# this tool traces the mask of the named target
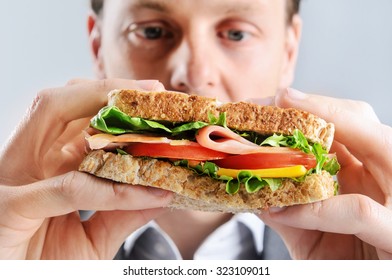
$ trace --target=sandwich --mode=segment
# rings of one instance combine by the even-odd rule
[[[103,108],[91,119],[90,126],[86,131],[87,153],[78,170],[117,182],[165,189],[174,192],[174,197],[170,204],[171,208],[229,212],[257,212],[262,209],[310,203],[334,196],[337,192],[337,183],[333,180],[340,167],[335,155],[329,153],[334,135],[334,125],[310,113],[291,108],[285,109],[272,106],[263,106],[245,102],[222,103],[213,98],[169,91],[155,92],[122,89],[111,91],[108,95],[108,105]]]

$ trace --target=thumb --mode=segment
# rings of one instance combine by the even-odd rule
[[[367,119],[376,122],[380,122],[372,107],[367,103],[362,101],[338,98],[333,98],[333,97],[309,94],[288,87],[288,89],[277,92],[275,98],[275,102],[277,106],[285,108],[291,107],[303,110],[319,116],[320,117],[328,121],[340,124],[347,125],[346,120],[349,118],[355,117],[359,119]]]
[[[386,177],[378,166],[391,167],[391,160],[392,152],[388,149],[384,149],[382,154],[379,147],[391,140],[392,128],[380,124],[379,120],[372,107],[367,102],[308,94],[292,89],[286,89],[288,90],[277,93],[275,100],[277,106],[297,108],[311,113],[320,117],[326,121],[334,124],[335,128],[334,139],[347,147],[351,154],[357,158],[367,166],[377,179]]]

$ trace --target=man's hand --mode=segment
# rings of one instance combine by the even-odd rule
[[[288,207],[280,209],[276,208],[265,211],[261,214],[261,218],[274,229],[278,231],[285,241],[294,259],[392,259],[392,251],[392,220],[392,128],[381,124],[373,110],[367,103],[306,94],[290,89],[275,96],[276,105],[282,107],[292,107],[310,112],[321,117],[326,120],[335,124],[336,129],[335,138],[331,151],[336,153],[341,169],[337,176],[340,188],[340,195],[323,201],[310,204]]]
[[[155,81],[138,81],[116,80],[90,81],[73,80],[66,87],[44,90],[38,95],[24,119],[0,155],[0,259],[112,259],[127,235],[165,211],[163,207],[169,203],[171,196],[170,192],[139,186],[131,186],[107,181],[75,171],[83,158],[85,145],[82,130],[88,126],[88,119],[107,103],[107,93],[114,88],[132,88],[148,90],[164,90],[163,86]],[[95,214],[87,221],[81,221],[77,210],[96,210]]]

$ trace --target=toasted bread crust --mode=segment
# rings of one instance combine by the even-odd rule
[[[79,170],[100,177],[123,183],[155,187],[172,191],[175,195],[170,206],[174,208],[189,209],[208,211],[217,211],[237,213],[242,212],[253,212],[270,207],[278,207],[308,203],[328,198],[334,195],[334,182],[332,176],[326,172],[309,175],[302,184],[286,178],[279,190],[272,191],[267,187],[253,194],[247,193],[243,185],[235,196],[227,194],[225,190],[225,183],[206,176],[201,176],[186,168],[175,166],[168,162],[155,159],[133,157],[129,155],[123,155],[97,150],[89,153],[81,164]]]
[[[253,131],[265,135],[270,135],[274,133],[287,135],[291,135],[295,129],[299,129],[305,136],[309,140],[314,143],[318,142],[329,151],[334,137],[334,125],[310,113],[292,108],[284,109],[272,106],[264,106],[243,102],[221,104],[215,99],[206,97],[175,92],[144,92],[136,90],[115,90],[109,93],[109,105],[117,106],[123,112],[131,116],[140,117],[153,120],[177,122],[203,121],[208,122],[208,114],[212,114],[218,117],[220,113],[227,112],[227,125],[229,128],[241,131]]]

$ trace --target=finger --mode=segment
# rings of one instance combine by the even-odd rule
[[[299,92],[295,90],[290,89],[284,93],[281,93],[276,96],[276,102],[278,106],[287,107],[293,107],[313,113],[330,122],[334,123],[336,128],[335,139],[346,146],[349,151],[367,167],[376,178],[382,181],[381,185],[387,186],[390,179],[385,173],[386,169],[388,175],[392,169],[392,161],[389,160],[392,156],[392,149],[388,148],[392,146],[392,128],[380,124],[371,107],[365,103],[322,96],[310,95]]]
[[[324,232],[329,232],[355,235],[363,241],[388,252],[392,252],[392,243],[389,238],[380,238],[380,232],[384,236],[390,236],[392,233],[392,211],[365,196],[352,194],[350,195],[341,195],[322,201],[309,204],[287,207],[276,213],[273,208],[268,212],[264,212],[261,216],[262,219],[266,218],[274,223],[279,224],[281,230],[286,226],[299,229],[316,230]]]
[[[153,219],[167,212],[168,208],[156,208],[152,209],[135,211],[104,211],[96,212],[89,220],[84,222],[84,227],[93,244],[97,251],[101,253],[101,258],[112,259],[123,242],[130,234]]]
[[[12,201],[7,202],[10,206],[6,209],[22,216],[31,219],[39,219],[67,214],[77,210],[137,210],[154,208],[167,206],[171,199],[171,192],[166,191],[150,187],[136,186],[132,186],[98,178],[84,173],[74,171],[66,174],[29,185],[20,187],[10,187],[6,189],[7,192],[4,197],[12,198]]]
[[[344,145],[336,141],[335,140],[330,151],[335,152],[341,166],[341,168],[337,175],[339,186],[339,193],[342,194],[353,194],[353,193],[366,195],[379,203],[384,204],[385,202],[385,192],[388,191],[388,186],[381,186],[381,188],[378,187],[373,177],[360,161],[355,158],[347,149]]]
[[[289,87],[288,89],[277,92],[275,98],[277,106],[288,107],[294,105],[299,109],[303,109],[309,112],[316,113],[321,117],[327,120],[332,120],[332,118],[343,117],[346,115],[340,116],[340,114],[347,114],[351,117],[351,114],[357,115],[362,118],[370,119],[376,122],[380,122],[379,119],[371,106],[367,103],[362,101],[330,97],[326,96],[308,94]]]
[[[70,80],[66,83],[67,86],[74,85],[82,83],[92,82],[94,81],[93,79],[79,78],[75,78]]]
[[[90,117],[98,112],[101,108],[107,104],[107,95],[111,90],[119,88],[125,88],[145,90],[152,90],[163,86],[157,81],[146,80],[142,81],[124,80],[100,80],[102,81],[78,84],[64,88],[58,89],[48,93],[47,102],[50,103],[45,106],[52,109],[50,112],[45,113],[50,116],[54,115],[58,117],[47,118],[46,125],[47,128],[51,128],[49,133],[43,135],[43,147],[50,146],[54,141],[63,131],[65,127],[69,122],[82,118]],[[58,133],[54,133],[56,129]]]
[[[269,97],[261,98],[255,98],[247,99],[246,102],[247,102],[260,105],[266,106],[270,106],[275,105],[275,96],[267,96]]]
[[[113,79],[81,83],[76,83],[69,86],[59,88],[47,89],[40,92],[35,99],[23,123],[23,127],[19,130],[23,130],[24,134],[37,136],[37,126],[41,131],[45,131],[51,129],[52,138],[57,138],[63,131],[64,127],[68,122],[82,118],[90,117],[98,112],[98,110],[107,104],[107,94],[112,90],[120,88],[138,89],[145,90],[151,90],[164,87],[158,81],[148,80],[141,81]]]
[[[48,126],[56,125],[61,127],[69,122],[77,119],[89,117],[97,113],[99,109],[107,104],[107,96],[110,91],[116,89],[121,88],[145,90],[152,90],[163,87],[158,81],[148,80],[139,81],[131,80],[117,80],[103,80],[91,82],[75,84],[70,86],[54,89],[49,89],[41,92],[33,106],[33,112],[37,111],[38,108],[45,111],[49,116],[53,116],[47,123]],[[42,114],[38,114],[39,118]]]
[[[55,108],[59,109],[59,118],[63,120],[66,123],[73,120],[90,116],[95,114],[102,107],[107,104],[107,95],[111,90],[124,88],[127,89],[134,89],[150,91],[159,90],[163,90],[164,88],[162,84],[155,80],[128,80],[114,79],[112,80],[103,80],[85,83],[75,84],[69,87],[56,89],[48,92],[48,98],[52,101]]]
[[[43,158],[45,154],[53,144],[63,133],[69,122],[80,119],[90,117],[97,113],[100,108],[107,104],[107,94],[112,90],[118,88],[126,88],[148,90],[160,90],[164,89],[163,85],[157,81],[149,80],[140,81],[126,80],[102,80],[98,81],[79,83],[60,88],[45,90],[38,94],[24,119],[18,127],[10,141],[11,145],[7,145],[0,156],[0,159],[8,159],[12,158],[12,161],[7,161],[7,167],[4,172],[12,172],[19,174],[31,168],[31,162],[25,159],[28,153],[33,160],[38,161]]]
[[[46,166],[45,171],[45,175],[42,179],[56,176],[73,170],[77,170],[78,167],[85,155],[86,148],[85,137],[83,130],[89,125],[90,118],[86,118],[70,122],[61,136],[53,144],[47,152],[48,156],[43,159],[45,161],[44,166]]]
[[[337,175],[339,184],[339,193],[342,194],[355,193],[359,193],[364,194],[363,184],[362,180],[362,176],[358,176],[363,172],[363,167],[361,162],[356,159],[347,149],[344,145],[336,141],[334,141],[331,148],[331,152],[335,153],[341,167],[341,168]],[[354,177],[353,174],[357,174]]]
[[[339,163],[341,166],[343,168],[354,165],[361,165],[361,162],[352,155],[345,145],[335,140],[332,144],[330,152],[335,153],[338,159],[339,159]]]

